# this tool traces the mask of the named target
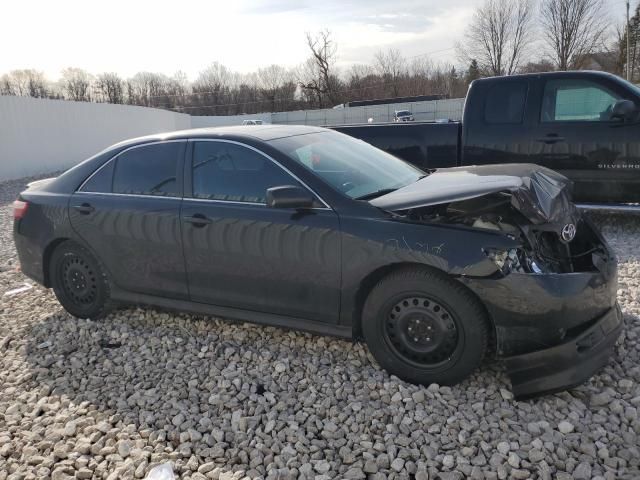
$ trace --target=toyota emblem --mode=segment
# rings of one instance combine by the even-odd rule
[[[569,242],[573,240],[575,236],[576,232],[576,227],[574,224],[570,223],[564,226],[561,232],[561,237],[565,242]]]

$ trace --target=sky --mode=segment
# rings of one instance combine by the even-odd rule
[[[246,73],[271,64],[295,67],[309,56],[304,34],[328,28],[337,42],[339,67],[347,67],[354,63],[370,63],[377,51],[392,47],[400,50],[405,57],[428,55],[434,61],[457,62],[454,46],[482,0],[156,0],[44,0],[20,1],[4,0],[1,11],[0,46],[0,74],[18,68],[32,68],[42,71],[51,79],[57,79],[65,67],[82,68],[92,73],[115,72],[126,78],[140,71],[152,71],[170,75],[179,70],[184,71],[192,81],[202,69],[216,60],[235,71]],[[613,17],[623,18],[624,0],[604,0]]]

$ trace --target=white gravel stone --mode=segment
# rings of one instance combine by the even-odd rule
[[[558,429],[561,433],[566,434],[573,432],[575,427],[574,426],[571,422],[565,421],[563,421],[558,424]]]
[[[497,444],[497,449],[502,455],[506,455],[509,453],[510,449],[510,444],[507,442],[502,441]]]

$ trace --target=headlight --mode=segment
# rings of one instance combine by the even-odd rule
[[[483,250],[489,259],[496,265],[500,272],[506,275],[510,272],[539,274],[543,273],[543,271],[534,259],[530,258],[523,250],[514,248],[512,249],[504,250],[488,248]]]

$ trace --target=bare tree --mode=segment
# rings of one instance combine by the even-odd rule
[[[8,74],[4,74],[0,79],[0,95],[15,95],[12,83]]]
[[[25,96],[35,97],[37,98],[49,96],[49,91],[46,80],[43,73],[32,69],[23,69],[21,70],[14,70],[2,76],[0,83],[0,93],[8,95]]]
[[[198,101],[203,105],[214,106],[225,103],[224,99],[232,82],[234,82],[233,73],[226,67],[218,62],[214,62],[205,69],[200,72],[192,87],[194,94],[197,94]],[[222,114],[221,110],[218,114]]]
[[[626,23],[616,25],[614,37],[607,50],[612,56],[614,60],[614,71],[610,72],[625,77],[627,65],[626,57],[627,45],[627,28]],[[630,47],[630,60],[629,64],[630,70],[630,77],[633,78],[637,60],[637,46],[638,48],[637,37],[631,34],[629,43]]]
[[[281,86],[286,82],[288,75],[287,70],[281,66],[275,64],[258,70],[257,75],[258,84],[262,95],[270,104],[272,110],[275,110],[277,97]]]
[[[125,86],[123,80],[115,73],[103,73],[98,75],[95,84],[96,93],[98,98],[105,102],[115,104],[120,104],[124,103],[124,88]]]
[[[397,97],[399,94],[400,88],[399,81],[407,72],[407,68],[406,61],[399,50],[391,48],[384,52],[379,50],[374,57],[376,70],[377,70],[384,80],[386,85],[392,96]]]
[[[63,69],[62,74],[62,88],[67,98],[76,101],[91,101],[91,90],[92,78],[85,70],[78,68],[70,68]]]
[[[539,60],[533,60],[528,62],[519,68],[519,73],[525,73],[523,74],[530,73],[549,72],[555,70],[555,65],[547,59],[541,59]]]
[[[637,81],[640,62],[640,5],[637,5],[633,16],[630,18],[628,28],[626,22],[620,23],[616,26],[615,35],[612,44],[609,49],[615,57],[616,69],[615,73],[624,77],[628,67],[631,81]],[[629,54],[627,57],[627,44],[629,47]],[[627,42],[627,35],[629,38]]]
[[[588,54],[592,53],[603,46],[607,30],[609,26],[603,0],[542,0],[541,15],[541,24],[543,35],[547,45],[549,55],[559,70],[582,68]]]
[[[127,81],[127,88],[129,99],[129,103],[146,106],[151,106],[170,107],[167,100],[167,85],[169,80],[167,76],[162,74],[151,72],[139,72]]]
[[[332,105],[338,103],[337,89],[338,91],[339,81],[334,71],[337,52],[337,46],[331,37],[331,33],[328,29],[313,35],[310,33],[306,33],[307,44],[311,52],[311,57],[303,64],[298,73],[300,87],[315,99],[320,107],[326,106],[327,102]]]
[[[464,37],[464,41],[457,45],[458,54],[461,60],[468,64],[475,59],[478,63],[481,70],[490,75],[510,75],[516,72],[528,48],[533,25],[533,5],[532,0],[485,0],[484,4],[477,9]]]
[[[188,78],[186,73],[178,69],[171,78],[168,79],[167,90],[168,94],[175,96],[182,96],[186,95],[189,91],[190,87]]]
[[[190,87],[188,78],[185,72],[179,70],[172,76],[164,79],[164,104],[159,104],[159,106],[176,110],[181,111],[185,103],[185,96],[190,93]]]

